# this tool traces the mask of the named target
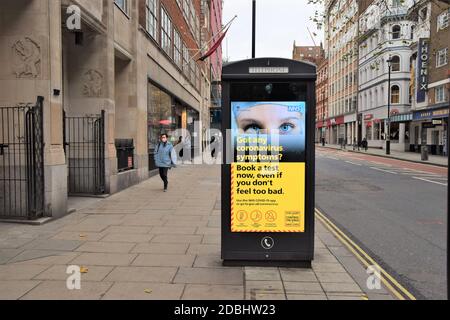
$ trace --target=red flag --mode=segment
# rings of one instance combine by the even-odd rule
[[[210,49],[207,53],[197,60],[201,61],[204,61],[209,57],[218,49],[226,35],[229,29],[229,26],[222,35],[217,41]]]

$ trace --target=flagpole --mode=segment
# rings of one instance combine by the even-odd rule
[[[202,50],[208,46],[216,37],[217,36],[223,33],[223,31],[230,27],[233,22],[237,17],[237,15],[235,15],[222,29],[211,37],[209,41],[204,44],[200,49],[193,49],[198,51],[192,56],[190,60],[186,62],[183,66],[183,68],[187,65],[193,60],[194,60],[197,55],[202,52]]]

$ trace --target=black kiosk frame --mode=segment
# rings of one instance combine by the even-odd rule
[[[223,67],[222,84],[222,99],[223,103],[222,132],[224,139],[224,150],[231,150],[231,139],[227,138],[227,129],[231,129],[232,114],[230,105],[234,101],[306,101],[306,151],[304,155],[306,164],[305,199],[305,233],[246,233],[232,232],[231,221],[231,164],[227,162],[227,152],[223,152],[222,179],[222,258],[224,266],[269,266],[310,268],[314,255],[315,215],[315,148],[314,144],[316,99],[315,84],[317,77],[315,64],[279,58],[259,58],[230,63]]]

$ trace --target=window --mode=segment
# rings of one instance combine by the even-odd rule
[[[174,61],[178,67],[182,68],[182,44],[181,37],[178,31],[174,29]]]
[[[410,32],[411,30],[410,35],[410,39],[413,40],[414,39],[414,35],[415,27],[413,26],[411,26]]]
[[[401,27],[399,25],[395,25],[394,27],[393,25],[392,32],[392,39],[400,39],[401,35]]]
[[[421,10],[419,14],[420,20],[419,22],[421,23],[427,20],[428,16],[428,12],[427,8],[425,8]]]
[[[399,104],[400,102],[400,87],[397,85],[395,85],[391,87],[391,103],[394,104]]]
[[[127,4],[128,0],[116,0],[114,1],[119,8],[126,13],[128,13],[128,7],[127,9],[128,5]]]
[[[195,66],[196,64],[194,60],[191,60],[190,63],[190,78],[191,82],[195,87]]]
[[[441,103],[446,101],[446,87],[443,85],[442,85],[435,88],[435,102],[437,103]]]
[[[392,7],[396,8],[401,6],[402,0],[392,0]]]
[[[189,67],[190,57],[189,52],[185,44],[183,42],[183,71],[187,78],[189,78]]]
[[[172,57],[172,23],[169,17],[164,9],[161,9],[161,46],[164,51],[171,57]]]
[[[401,71],[401,65],[400,58],[399,56],[395,56],[391,58],[392,62],[391,61],[392,70],[393,72],[397,72]]]
[[[436,57],[436,66],[437,68],[445,65],[448,63],[448,48],[445,48],[438,51]]]
[[[449,26],[449,22],[450,10],[447,10],[440,14],[437,19],[437,31],[443,30]]]
[[[183,15],[187,23],[189,20],[189,0],[183,0]]]
[[[156,40],[158,39],[157,35],[157,0],[146,0],[146,29],[149,34]]]

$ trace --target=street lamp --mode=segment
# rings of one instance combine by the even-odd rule
[[[391,93],[392,95],[391,88],[391,77],[392,63],[393,61],[391,57],[387,60],[388,66],[388,112],[387,125],[386,146],[386,155],[390,155],[391,153],[391,148],[390,150],[391,144],[391,139],[390,141],[391,133],[391,114],[390,110],[391,106]]]

